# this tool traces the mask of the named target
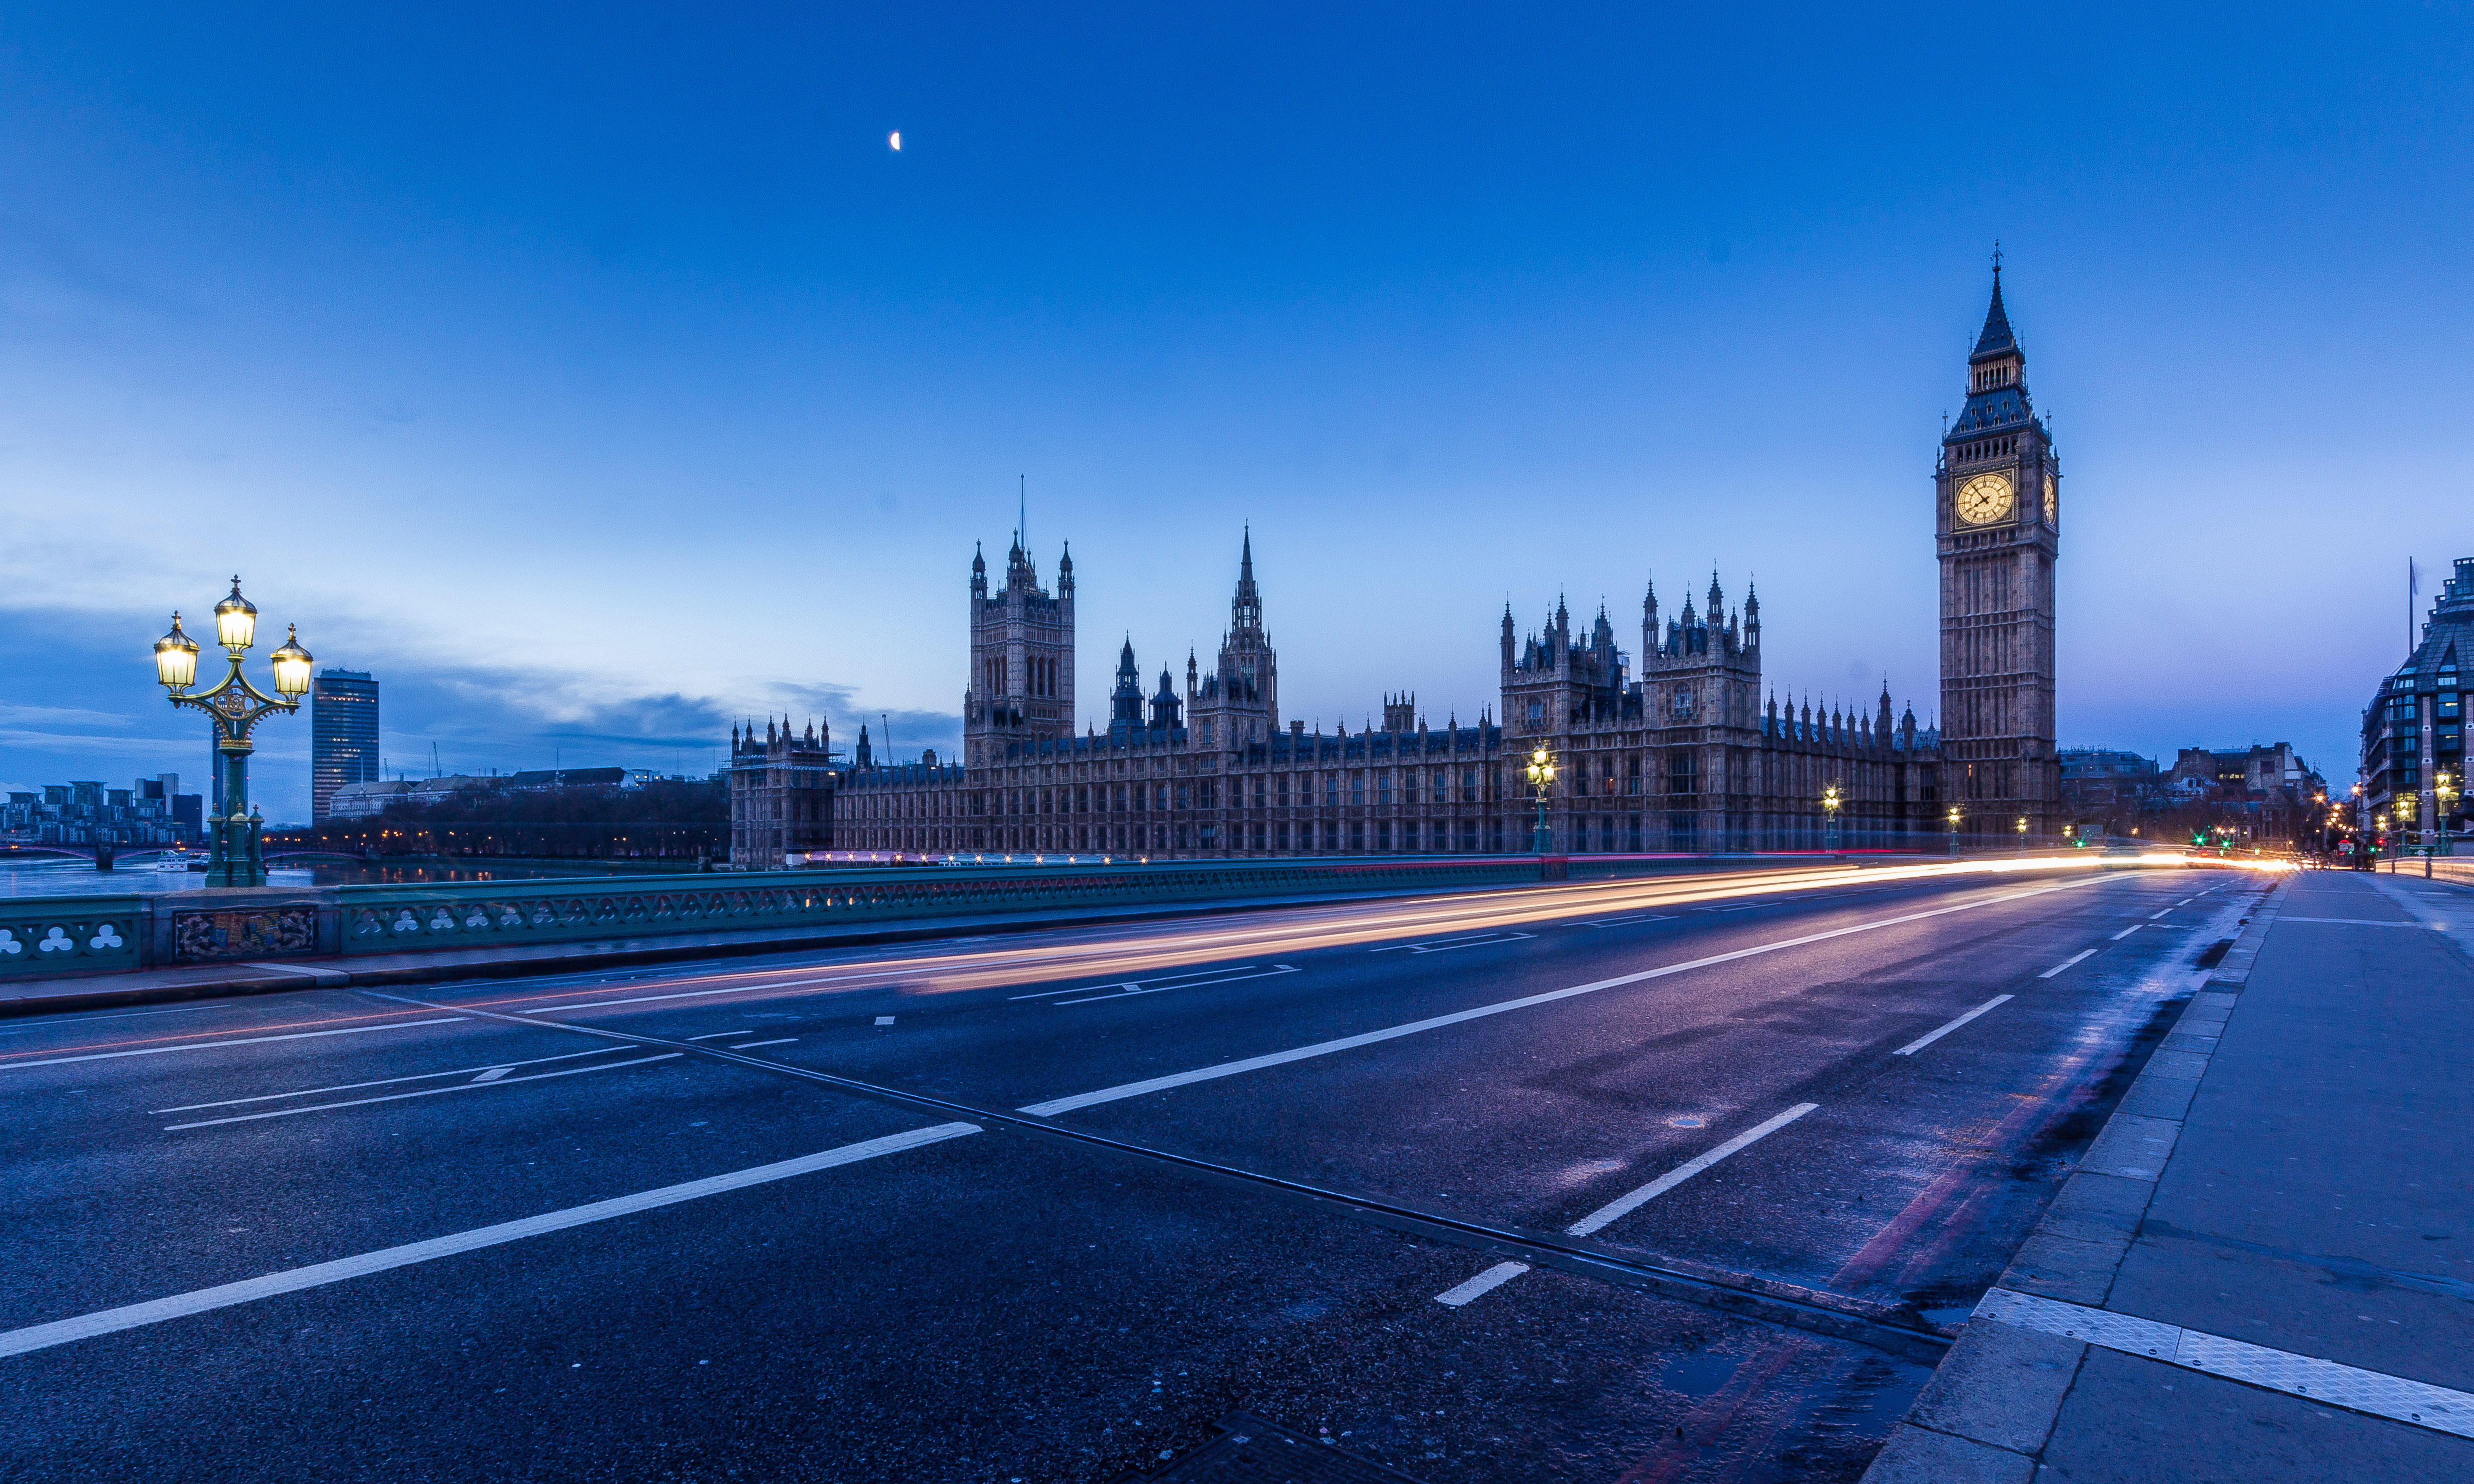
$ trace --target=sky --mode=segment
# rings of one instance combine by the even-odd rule
[[[2474,553],[2463,402],[2474,31],[2459,7],[2335,8],[1082,7],[12,7],[0,46],[0,787],[205,769],[206,726],[153,687],[149,648],[178,607],[197,630],[236,572],[272,635],[379,678],[390,772],[617,764],[701,773],[721,762],[733,718],[786,714],[950,751],[967,669],[964,596],[974,542],[1001,565],[1022,498],[1042,575],[1070,540],[1078,572],[1079,711],[1104,723],[1117,645],[1129,635],[1150,672],[1216,647],[1249,524],[1288,716],[1354,729],[1402,689],[1439,724],[1492,706],[1500,613],[1534,631],[1561,596],[1637,651],[1639,599],[1759,583],[1767,681],[1781,696],[1937,708],[1932,458],[1985,306],[1991,249],[2065,473],[2059,589],[2059,741],[2147,751],[2289,741],[2333,778],[2352,777],[2360,706],[2407,647],[2406,569]],[[272,821],[307,815],[307,716],[265,721],[252,787]]]

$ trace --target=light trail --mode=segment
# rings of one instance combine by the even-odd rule
[[[1195,922],[1106,929],[1120,940],[1023,944],[862,959],[828,964],[706,972],[605,985],[514,992],[464,1003],[474,1009],[536,1008],[536,1013],[807,989],[835,992],[898,984],[905,994],[948,994],[1072,977],[1117,980],[1225,959],[1360,945],[1567,918],[1602,917],[1652,908],[1755,895],[1805,895],[1843,888],[2017,873],[2203,865],[2279,873],[2296,868],[2287,863],[2195,860],[2163,852],[2133,857],[2048,857],[1837,867],[1813,866],[1674,877],[1638,878],[1371,902],[1312,903]],[[173,1044],[212,1044],[224,1038],[389,1019],[401,1012],[376,1011],[206,1032],[170,1034],[0,1053],[0,1067],[69,1054]]]

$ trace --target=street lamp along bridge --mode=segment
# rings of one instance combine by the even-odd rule
[[[215,606],[216,641],[226,651],[230,667],[227,676],[210,691],[192,692],[200,647],[184,631],[177,610],[170,632],[154,645],[158,678],[176,707],[187,705],[207,713],[213,731],[227,811],[206,819],[211,850],[205,885],[210,888],[265,886],[261,816],[247,801],[247,766],[255,725],[271,712],[297,712],[300,698],[310,690],[312,656],[298,645],[297,628],[288,625],[287,642],[271,655],[275,695],[258,691],[243,673],[243,655],[254,645],[256,610],[240,593],[240,578],[234,574],[230,594]]]

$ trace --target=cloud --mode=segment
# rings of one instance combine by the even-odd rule
[[[864,723],[884,757],[885,708],[868,709],[860,688],[832,682],[767,684],[730,698],[696,694],[681,689],[635,690],[610,677],[550,667],[505,666],[443,671],[407,654],[361,653],[349,662],[373,673],[380,685],[380,754],[389,773],[458,772],[514,771],[551,765],[641,766],[697,775],[723,765],[733,722],[784,716],[829,724],[837,749],[848,754]],[[0,768],[12,776],[48,781],[180,771],[191,792],[206,785],[209,745],[206,721],[194,712],[172,710],[153,682],[150,656],[131,635],[154,633],[134,616],[0,608],[0,667],[19,682],[19,694],[61,697],[61,704],[0,702]],[[274,819],[307,817],[310,716],[270,716],[256,730],[251,792]],[[960,737],[960,718],[951,712],[890,709],[892,755],[910,758],[931,747],[950,756]],[[252,677],[266,684],[261,656]]]

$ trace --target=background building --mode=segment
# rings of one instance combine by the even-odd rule
[[[199,840],[203,802],[199,795],[179,793],[177,773],[136,779],[130,790],[109,789],[100,781],[80,781],[41,787],[40,791],[12,791],[0,806],[0,836],[23,842],[75,846],[111,845],[129,847],[185,845]]]
[[[772,867],[811,852],[1105,856],[1176,859],[1334,852],[1467,852],[1528,848],[1536,807],[1522,770],[1529,750],[1546,745],[1563,769],[1546,808],[1551,850],[1699,852],[1823,848],[1831,834],[1824,794],[1835,794],[1842,848],[1928,847],[1954,828],[1979,844],[2050,837],[2063,824],[2054,719],[2054,565],[2057,557],[2058,465],[2024,387],[2024,356],[2006,316],[1997,272],[1986,319],[1969,360],[1967,408],[1942,441],[1935,475],[1942,636],[1942,728],[1919,729],[1911,709],[1896,717],[1886,684],[1869,713],[1781,701],[1763,687],[1758,599],[1730,613],[1715,573],[1699,609],[1687,598],[1670,616],[1645,592],[1637,673],[1603,608],[1584,632],[1562,601],[1524,641],[1508,607],[1500,625],[1500,711],[1434,730],[1410,698],[1384,697],[1381,725],[1325,735],[1279,716],[1276,669],[1248,534],[1241,549],[1229,628],[1207,673],[1190,650],[1181,695],[1168,668],[1150,695],[1129,636],[1121,650],[1106,730],[1075,735],[1073,566],[1064,556],[1052,596],[1017,529],[1001,589],[991,591],[983,555],[970,564],[963,758],[958,765],[879,763],[863,731],[848,766],[836,767],[822,735],[776,726],[732,733],[732,862]]]
[[[2443,773],[2460,792],[2449,827],[2452,837],[2463,829],[2464,749],[2461,661],[2474,661],[2474,558],[2460,558],[2438,596],[2417,645],[2402,667],[2383,682],[2363,716],[2361,769],[2368,821],[2386,815],[2391,831],[2413,844],[2433,842],[2438,825],[2437,778]]]
[[[373,781],[379,777],[379,741],[378,684],[368,672],[327,668],[314,677],[310,693],[312,746],[311,823],[323,823],[330,816],[332,796],[344,786]]]

